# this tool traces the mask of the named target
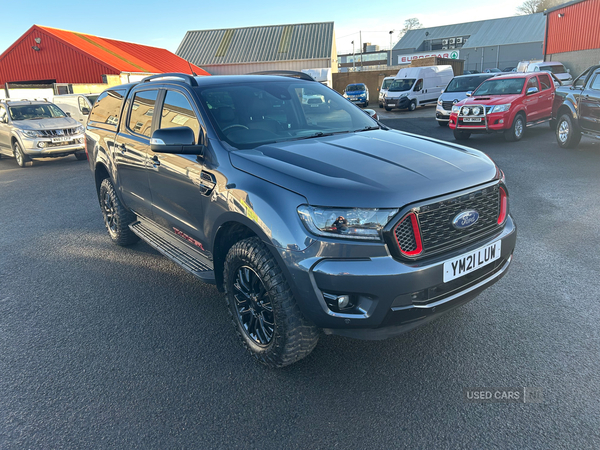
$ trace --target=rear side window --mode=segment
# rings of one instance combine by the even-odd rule
[[[543,91],[544,90],[548,89],[552,86],[551,81],[549,77],[549,75],[544,74],[540,74],[539,76],[539,80]]]
[[[135,93],[132,103],[128,126],[129,129],[135,133],[150,137],[155,105],[158,94],[158,90],[149,90]]]
[[[600,91],[600,74],[597,74],[593,82],[590,87],[591,89],[595,90]]]
[[[103,92],[98,98],[90,114],[89,123],[98,127],[116,131],[117,126],[119,122],[119,117],[126,90],[122,89],[115,89]]]
[[[530,88],[534,87],[538,89],[539,91],[539,84],[537,80],[537,77],[533,77],[529,79],[527,83],[526,91]]]

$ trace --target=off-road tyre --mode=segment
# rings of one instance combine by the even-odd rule
[[[78,153],[74,153],[74,155],[78,161],[87,160],[87,156],[85,152],[76,152]]]
[[[296,303],[290,288],[277,262],[264,243],[257,236],[237,242],[228,252],[224,266],[224,280],[225,296],[232,322],[242,344],[257,361],[270,367],[279,368],[292,364],[307,356],[315,347],[319,338],[319,330],[304,318]],[[273,321],[271,337],[261,345],[259,341],[260,336],[252,337],[248,331],[253,324],[242,325],[242,313],[247,320],[248,314],[254,315],[254,319],[258,321],[260,317],[253,313],[260,310],[265,323],[268,307],[261,309],[257,304],[266,305],[269,301],[271,312],[268,319]],[[259,278],[253,285],[263,293],[254,297],[253,304],[256,308],[250,308],[250,313],[244,308],[245,304],[251,305],[248,300],[251,296],[243,294],[239,281],[248,268]],[[263,337],[269,337],[263,332]]]
[[[524,113],[517,113],[510,128],[504,132],[505,141],[512,142],[518,141],[522,139],[525,133],[526,127],[526,119]]]
[[[15,141],[13,144],[13,153],[17,163],[19,167],[25,167],[30,166],[32,165],[32,161],[23,151],[19,143],[20,142]]]
[[[581,140],[582,134],[579,128],[575,126],[572,119],[569,114],[563,114],[558,118],[555,134],[558,145],[562,148],[574,148],[578,146]]]
[[[454,130],[454,136],[456,140],[461,141],[467,140],[470,138],[471,134],[470,132],[463,131],[455,129]]]
[[[412,100],[409,104],[408,108],[407,109],[412,112],[416,110],[417,106],[416,100]]]
[[[99,193],[99,200],[104,222],[111,240],[118,245],[125,246],[133,244],[139,241],[139,237],[130,230],[129,225],[137,219],[135,215],[124,207],[117,195],[114,187],[110,179],[106,178],[101,182]]]

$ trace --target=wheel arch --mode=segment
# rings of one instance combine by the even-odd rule
[[[577,114],[572,104],[568,103],[563,103],[558,109],[556,117],[557,121],[563,114],[567,114],[575,121],[574,125],[577,126]]]

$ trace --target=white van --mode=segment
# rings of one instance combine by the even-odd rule
[[[420,105],[436,103],[442,91],[454,77],[452,66],[448,65],[441,65],[437,66],[413,67],[400,69],[384,97],[383,102],[386,110],[390,112],[393,108],[408,109],[413,112]]]
[[[55,95],[52,102],[56,105],[71,117],[85,124],[87,121],[88,116],[99,94],[67,94],[63,95]]]
[[[572,85],[573,79],[570,74],[570,70],[565,68],[561,62],[555,61],[543,61],[540,60],[536,61],[522,61],[518,63],[517,72],[535,72],[544,71],[549,72],[555,75],[561,83],[561,85]]]
[[[384,104],[383,100],[388,90],[390,84],[394,81],[395,77],[391,76],[393,77],[386,77],[383,79],[381,87],[379,89],[379,94],[378,98],[379,102],[379,106],[381,109],[384,105]]]

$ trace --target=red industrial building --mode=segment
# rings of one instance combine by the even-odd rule
[[[560,61],[569,69],[574,77],[590,66],[600,63],[600,34],[599,30],[600,16],[600,0],[576,0],[544,11],[546,18],[546,34],[544,50],[545,61]]]
[[[207,72],[165,49],[136,44],[75,32],[34,25],[10,47],[0,55],[0,87],[19,85],[52,85],[68,89],[69,84],[91,84],[95,85],[111,83],[107,79],[124,74],[148,74],[172,72],[196,73],[198,75],[209,75]]]

